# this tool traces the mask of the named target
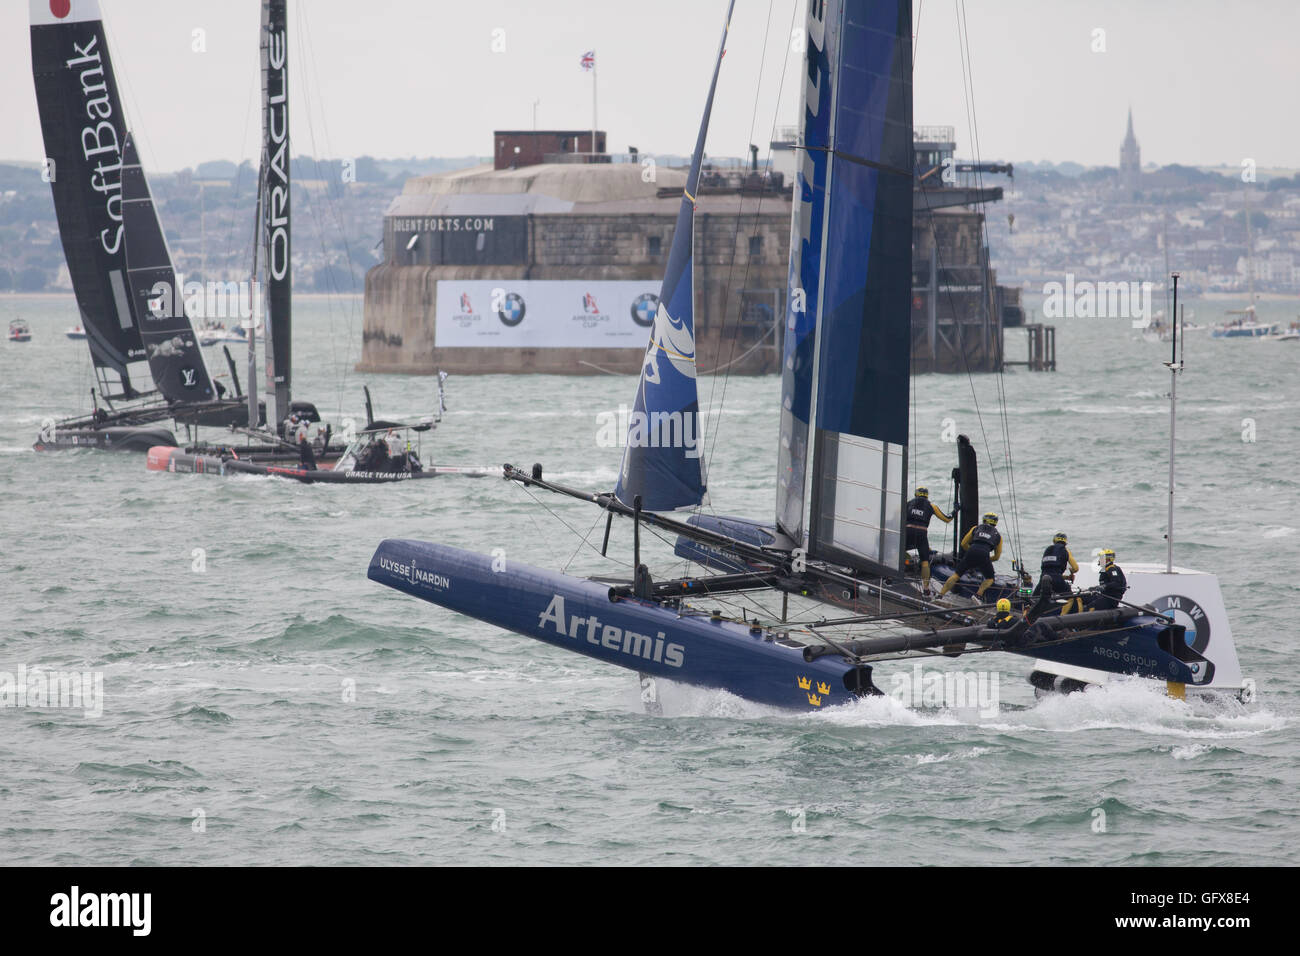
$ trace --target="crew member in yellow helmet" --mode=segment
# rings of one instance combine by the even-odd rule
[[[1071,595],[1071,587],[1065,578],[1068,573],[1070,583],[1079,569],[1077,563],[1068,547],[1068,540],[1065,532],[1058,532],[1054,535],[1052,543],[1044,550],[1041,562],[1041,575],[1040,580],[1034,592],[1035,596],[1063,594]],[[1070,612],[1078,601],[1078,610],[1083,610],[1083,599],[1071,596],[1062,610],[1062,615]]]
[[[1094,598],[1091,604],[1092,609],[1099,610],[1115,609],[1128,588],[1126,578],[1121,568],[1117,565],[1115,552],[1110,549],[1102,549],[1099,554],[1099,563],[1101,567],[1099,574],[1100,593]]]
[[[997,602],[995,615],[991,626],[997,629],[1009,629],[1017,622],[1018,616],[1012,611],[1010,599],[1002,598]]]
[[[921,567],[922,589],[926,596],[930,596],[930,561],[931,551],[928,539],[928,530],[930,519],[935,516],[945,523],[951,522],[952,517],[947,515],[930,501],[928,489],[922,485],[916,488],[915,497],[908,503],[905,541],[904,550],[916,549]]]
[[[976,601],[980,601],[986,591],[994,582],[994,562],[1000,559],[1003,541],[997,528],[998,516],[995,512],[986,512],[981,523],[971,528],[961,542],[962,555],[955,572],[948,578],[938,596],[944,596],[955,587],[962,574],[969,570],[979,570],[984,578],[975,594]]]

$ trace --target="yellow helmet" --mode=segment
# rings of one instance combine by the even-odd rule
[[[927,487],[923,486],[918,486],[915,493],[917,497],[929,498],[929,491]]]
[[[1009,612],[1011,609],[1011,604],[1009,599],[1003,598],[998,600],[996,607],[998,612]]]
[[[998,515],[994,512],[990,511],[983,514],[983,523],[996,526],[998,522]]]
[[[1053,538],[1053,543],[1066,544],[1068,543],[1067,536],[1064,532],[1057,532]]]
[[[1115,564],[1115,552],[1110,549],[1101,549],[1099,555],[1103,568],[1108,568]]]

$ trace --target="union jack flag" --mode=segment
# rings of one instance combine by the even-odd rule
[[[580,63],[583,71],[590,71],[594,69],[595,59],[595,53],[593,49],[583,54]]]

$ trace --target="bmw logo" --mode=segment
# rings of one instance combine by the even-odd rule
[[[1203,653],[1210,642],[1211,628],[1209,618],[1201,607],[1190,598],[1180,595],[1166,595],[1156,599],[1150,603],[1157,610],[1172,616],[1175,622],[1185,627],[1185,640],[1188,646],[1199,653]]]
[[[502,304],[497,313],[501,322],[508,327],[514,327],[521,323],[525,317],[526,311],[524,299],[519,294],[511,292],[506,295]]]
[[[659,298],[651,293],[644,293],[636,298],[631,307],[631,317],[639,326],[646,327],[652,326],[659,306]]]

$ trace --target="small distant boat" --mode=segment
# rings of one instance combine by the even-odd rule
[[[1278,329],[1269,338],[1275,341],[1300,341],[1300,321],[1293,322],[1285,329]]]
[[[1169,341],[1172,335],[1172,327],[1166,319],[1165,312],[1161,310],[1156,312],[1147,326],[1142,332],[1143,340],[1150,343],[1155,343]]]
[[[15,319],[10,322],[8,336],[10,342],[25,342],[30,341],[31,337],[30,329],[25,320],[19,319]]]
[[[336,461],[317,465],[315,461],[298,463],[249,461],[229,452],[222,454],[193,454],[174,447],[160,446],[149,449],[147,464],[149,470],[226,476],[243,475],[286,478],[304,483],[363,484],[391,483],[449,475],[468,477],[485,477],[497,471],[486,467],[423,465],[419,455],[419,435],[432,429],[435,423],[431,418],[414,423],[373,422],[354,439]]]
[[[1250,312],[1252,317],[1248,320],[1241,319],[1211,328],[1211,338],[1264,338],[1273,335],[1277,332],[1276,326],[1255,321],[1253,317],[1253,308]]]
[[[197,331],[200,346],[209,346],[226,343],[245,344],[248,340],[248,334],[242,324],[228,328],[222,322],[206,324]]]
[[[1278,331],[1275,325],[1261,323],[1257,320],[1255,303],[1256,297],[1254,278],[1254,259],[1249,192],[1248,188],[1243,191],[1247,240],[1247,257],[1248,305],[1242,310],[1230,310],[1227,314],[1241,317],[1214,326],[1211,330],[1211,338],[1262,338],[1274,335]]]
[[[84,340],[88,337],[82,326],[78,325],[65,331],[66,337],[71,340]]]

